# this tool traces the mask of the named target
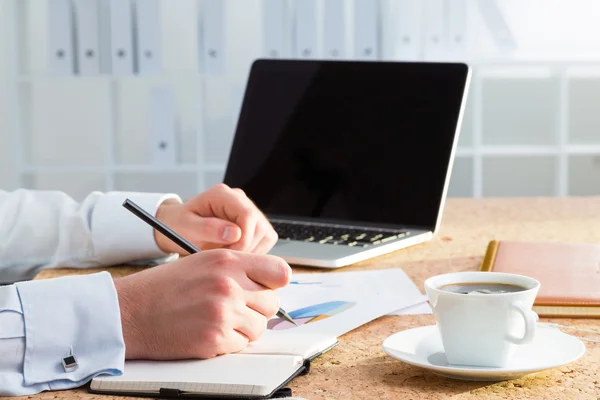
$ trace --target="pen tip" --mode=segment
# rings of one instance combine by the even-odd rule
[[[278,314],[280,317],[292,323],[296,326],[298,326],[298,325],[294,320],[288,313],[281,309],[280,310]]]

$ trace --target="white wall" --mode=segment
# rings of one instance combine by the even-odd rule
[[[0,43],[0,188],[27,187],[64,190],[78,198],[95,189],[176,191],[187,197],[221,180],[249,67],[254,58],[265,56],[263,7],[268,0],[224,0],[224,70],[217,74],[203,73],[199,60],[198,14],[201,0],[161,0],[161,38],[163,72],[158,76],[117,78],[108,75],[59,78],[48,73],[48,8],[54,0],[0,0],[0,15],[4,31]],[[474,196],[600,194],[600,179],[594,180],[600,170],[600,122],[597,111],[600,100],[600,2],[589,0],[445,0],[379,0],[381,59],[462,60],[474,65],[475,74],[450,190],[450,196]],[[150,94],[154,87],[171,87],[176,100],[176,164],[166,166],[155,161],[156,143],[151,133]],[[348,58],[354,58],[354,0],[340,0],[346,5],[344,51]],[[328,25],[324,24],[324,0],[313,0],[319,6],[316,57],[327,56]],[[497,4],[509,27],[509,40],[502,39],[491,4]],[[300,25],[289,12],[285,37],[288,49],[293,56],[293,31]],[[464,47],[456,46],[455,38],[464,29]],[[21,18],[16,15],[16,5],[24,5]],[[23,31],[17,41],[10,28]],[[281,0],[294,9],[294,1]],[[444,15],[454,15],[449,25]]]

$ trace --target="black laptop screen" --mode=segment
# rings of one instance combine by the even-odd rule
[[[267,215],[389,225],[421,226],[432,230],[437,222],[469,68],[461,64],[260,60],[253,63],[224,180],[227,185],[241,188]]]

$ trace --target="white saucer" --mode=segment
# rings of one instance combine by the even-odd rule
[[[538,326],[533,343],[518,347],[508,366],[501,368],[450,365],[447,362],[437,326],[433,325],[406,330],[392,335],[383,341],[383,350],[390,356],[408,364],[428,369],[437,374],[454,379],[484,381],[498,381],[514,379],[536,372],[565,365],[577,360],[585,353],[585,345],[576,337],[566,334],[554,328]]]

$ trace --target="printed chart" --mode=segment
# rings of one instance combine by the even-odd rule
[[[341,301],[330,301],[305,307],[289,312],[289,314],[299,326],[320,321],[340,313],[352,307],[356,304],[355,302]],[[271,330],[283,330],[297,327],[289,322],[275,317],[268,322],[267,328]]]

